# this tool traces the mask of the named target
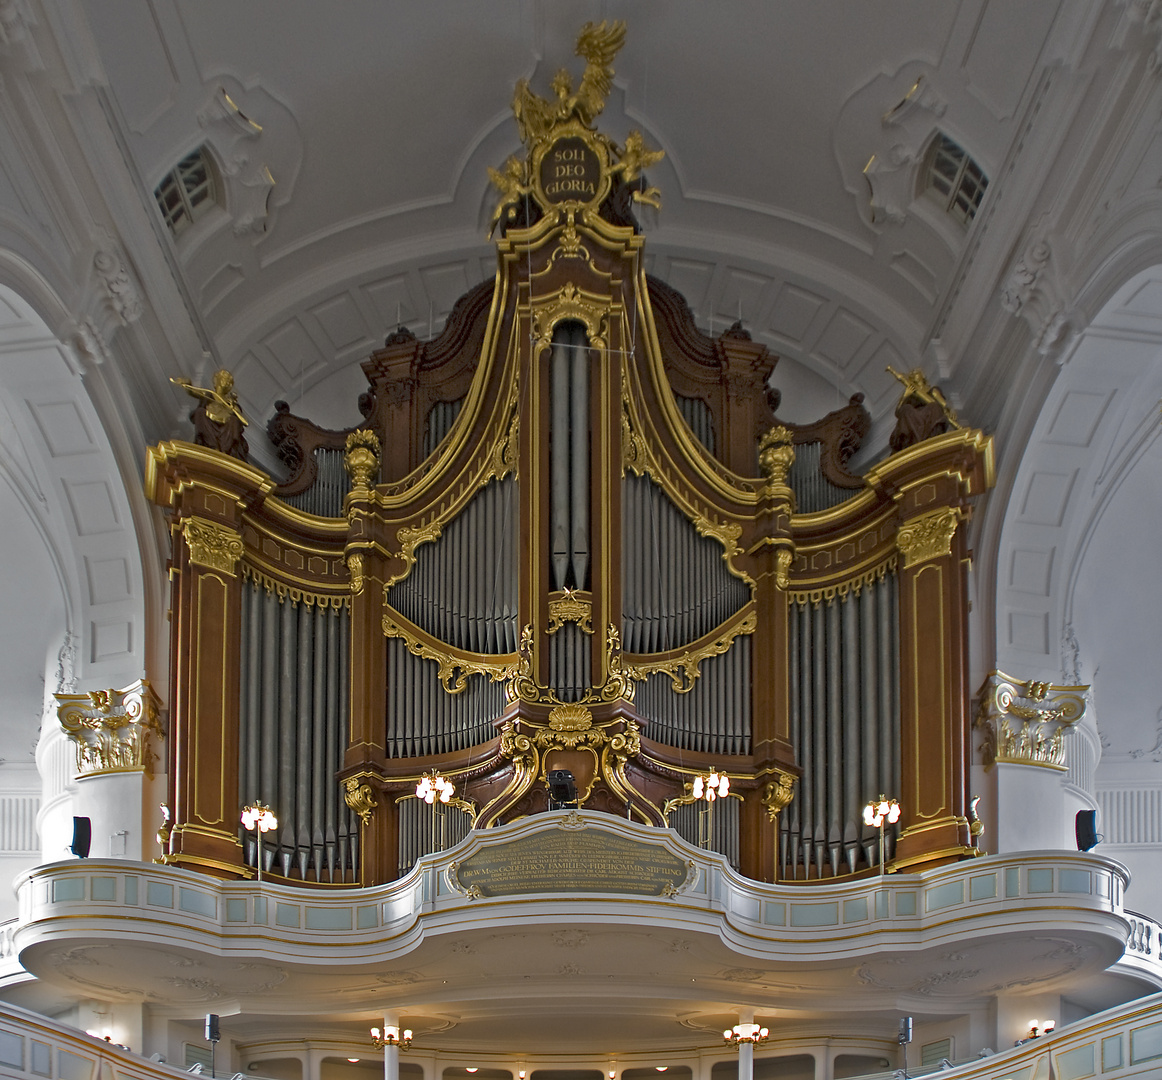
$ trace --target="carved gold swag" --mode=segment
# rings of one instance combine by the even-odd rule
[[[75,746],[78,774],[80,778],[103,774],[140,772],[151,778],[153,761],[157,759],[151,747],[151,737],[164,738],[164,733],[159,719],[160,701],[147,680],[141,680],[121,690],[98,690],[80,694],[54,694],[59,704],[57,714],[63,730]]]

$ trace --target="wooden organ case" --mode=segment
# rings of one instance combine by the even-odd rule
[[[680,295],[645,274],[634,203],[655,197],[640,175],[653,156],[634,133],[623,148],[597,132],[580,101],[518,114],[527,151],[498,173],[497,274],[458,302],[439,336],[424,343],[402,328],[362,365],[369,382],[356,428],[328,432],[279,404],[268,430],[289,469],[283,482],[220,450],[173,440],[149,450],[147,493],[169,511],[172,539],[170,816],[165,861],[229,877],[254,874],[256,843],[238,824],[241,805],[258,800],[274,808],[280,826],[262,842],[265,875],[318,886],[384,883],[467,834],[550,808],[548,773],[569,769],[581,808],[628,816],[714,847],[752,879],[807,882],[878,871],[878,833],[862,822],[863,805],[883,792],[899,798],[904,813],[886,848],[892,869],[928,867],[975,854],[967,794],[969,748],[965,521],[993,476],[991,439],[963,426],[917,372],[906,378],[892,451],[861,477],[846,468],[871,423],[858,397],[812,426],[779,422],[768,383],[777,359],[736,325],[713,339],[700,332]],[[695,778],[715,769],[729,777],[731,792],[711,809],[694,797]],[[450,797],[429,804],[415,794],[421,780],[449,782]]]

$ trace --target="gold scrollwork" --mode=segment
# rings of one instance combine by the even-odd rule
[[[662,808],[662,819],[669,827],[669,817],[673,810],[681,806],[703,801],[703,795],[695,796],[693,792],[693,780],[685,782],[682,794],[667,800]],[[731,791],[724,797],[737,799],[743,802],[743,796],[737,792]],[[731,773],[731,779],[736,778]]]
[[[397,532],[397,541],[401,546],[399,557],[403,560],[404,568],[401,573],[391,575],[384,585],[385,598],[390,586],[407,577],[416,563],[415,551],[422,544],[436,541],[442,534],[442,527],[438,519],[419,526],[403,526]]]
[[[901,526],[897,533],[897,546],[904,558],[904,567],[908,568],[926,561],[951,554],[951,542],[961,518],[960,512],[956,508],[945,507],[911,520]]]
[[[606,322],[610,308],[610,300],[584,293],[572,282],[567,282],[557,294],[537,303],[532,309],[533,333],[538,349],[545,349],[551,345],[553,329],[562,320],[575,319],[584,323],[587,329],[591,348],[604,349],[607,336]]]
[[[574,591],[567,589],[559,597],[549,600],[548,609],[550,621],[546,633],[551,634],[556,632],[567,622],[576,622],[582,631],[588,634],[593,634],[591,618],[592,612],[592,605],[590,600],[580,597]]]
[[[776,585],[780,590],[786,591],[790,585],[790,569],[795,555],[791,547],[783,546],[776,551],[776,571],[775,575]]]
[[[751,608],[744,617],[710,636],[710,640],[703,639],[701,644],[695,643],[695,647],[678,655],[650,661],[637,658],[625,668],[633,680],[644,681],[654,673],[664,673],[670,677],[674,692],[687,693],[691,691],[700,675],[700,665],[703,661],[727,652],[740,635],[754,634],[757,624],[757,613]]]
[[[510,702],[518,700],[542,704],[565,705],[552,688],[539,684],[534,673],[532,652],[533,638],[532,626],[526,625],[521,633],[517,664],[507,674],[506,700]],[[600,687],[590,687],[578,700],[577,704],[614,701],[620,698],[632,704],[635,692],[634,678],[622,661],[619,631],[609,623],[606,634],[607,678]]]
[[[494,683],[512,679],[516,667],[513,663],[485,660],[479,656],[444,651],[423,640],[394,621],[390,615],[383,615],[382,626],[385,636],[402,640],[409,652],[422,659],[434,661],[438,664],[438,678],[445,691],[450,694],[458,694],[466,690],[468,677],[473,674],[484,674]]]
[[[357,814],[363,826],[370,825],[372,811],[378,807],[379,803],[374,797],[370,785],[366,783],[360,783],[362,776],[353,776],[344,781],[343,790],[344,800],[349,809]]]
[[[360,595],[364,588],[364,556],[359,552],[352,552],[347,555],[346,560],[350,575],[350,591],[353,596]]]
[[[988,677],[982,689],[975,725],[984,732],[983,754],[986,769],[999,762],[1037,765],[1059,770],[1064,770],[1064,737],[1082,718],[1086,709],[1085,693],[1089,685],[1061,686],[1031,680],[1022,681],[995,670]]]
[[[230,576],[235,576],[237,564],[243,554],[244,548],[240,534],[227,526],[211,521],[190,516],[183,521],[182,528],[192,563],[210,568]]]
[[[152,777],[152,765],[156,757],[150,745],[151,737],[164,738],[164,733],[159,718],[160,701],[147,680],[140,680],[121,690],[99,690],[81,694],[56,694],[58,718],[64,731],[75,746],[78,776],[83,777],[106,774],[139,772]]]
[[[779,815],[792,801],[796,778],[794,774],[780,769],[774,769],[775,779],[768,782],[764,787],[761,801],[767,812],[769,820],[776,821]]]

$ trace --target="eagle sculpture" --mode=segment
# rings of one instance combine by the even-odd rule
[[[572,78],[566,69],[559,70],[551,83],[557,100],[547,100],[532,92],[526,79],[521,79],[516,86],[512,107],[522,142],[527,146],[548,136],[555,126],[575,116],[588,128],[604,108],[605,99],[612,87],[613,70],[610,64],[625,42],[626,22],[619,20],[613,22],[587,23],[582,29],[577,40],[576,54],[586,59],[587,63],[579,89],[574,94]]]

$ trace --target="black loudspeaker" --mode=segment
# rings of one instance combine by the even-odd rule
[[[1075,830],[1077,849],[1081,851],[1089,851],[1105,838],[1096,832],[1096,810],[1083,810],[1077,812],[1075,820]]]
[[[205,1041],[216,1044],[220,1039],[219,1014],[206,1014],[205,1023]]]
[[[902,1017],[899,1023],[898,1040],[899,1045],[907,1045],[912,1041],[913,1027],[913,1021],[912,1017]]]
[[[73,816],[73,836],[69,851],[80,858],[87,858],[90,852],[91,844],[91,818]]]

